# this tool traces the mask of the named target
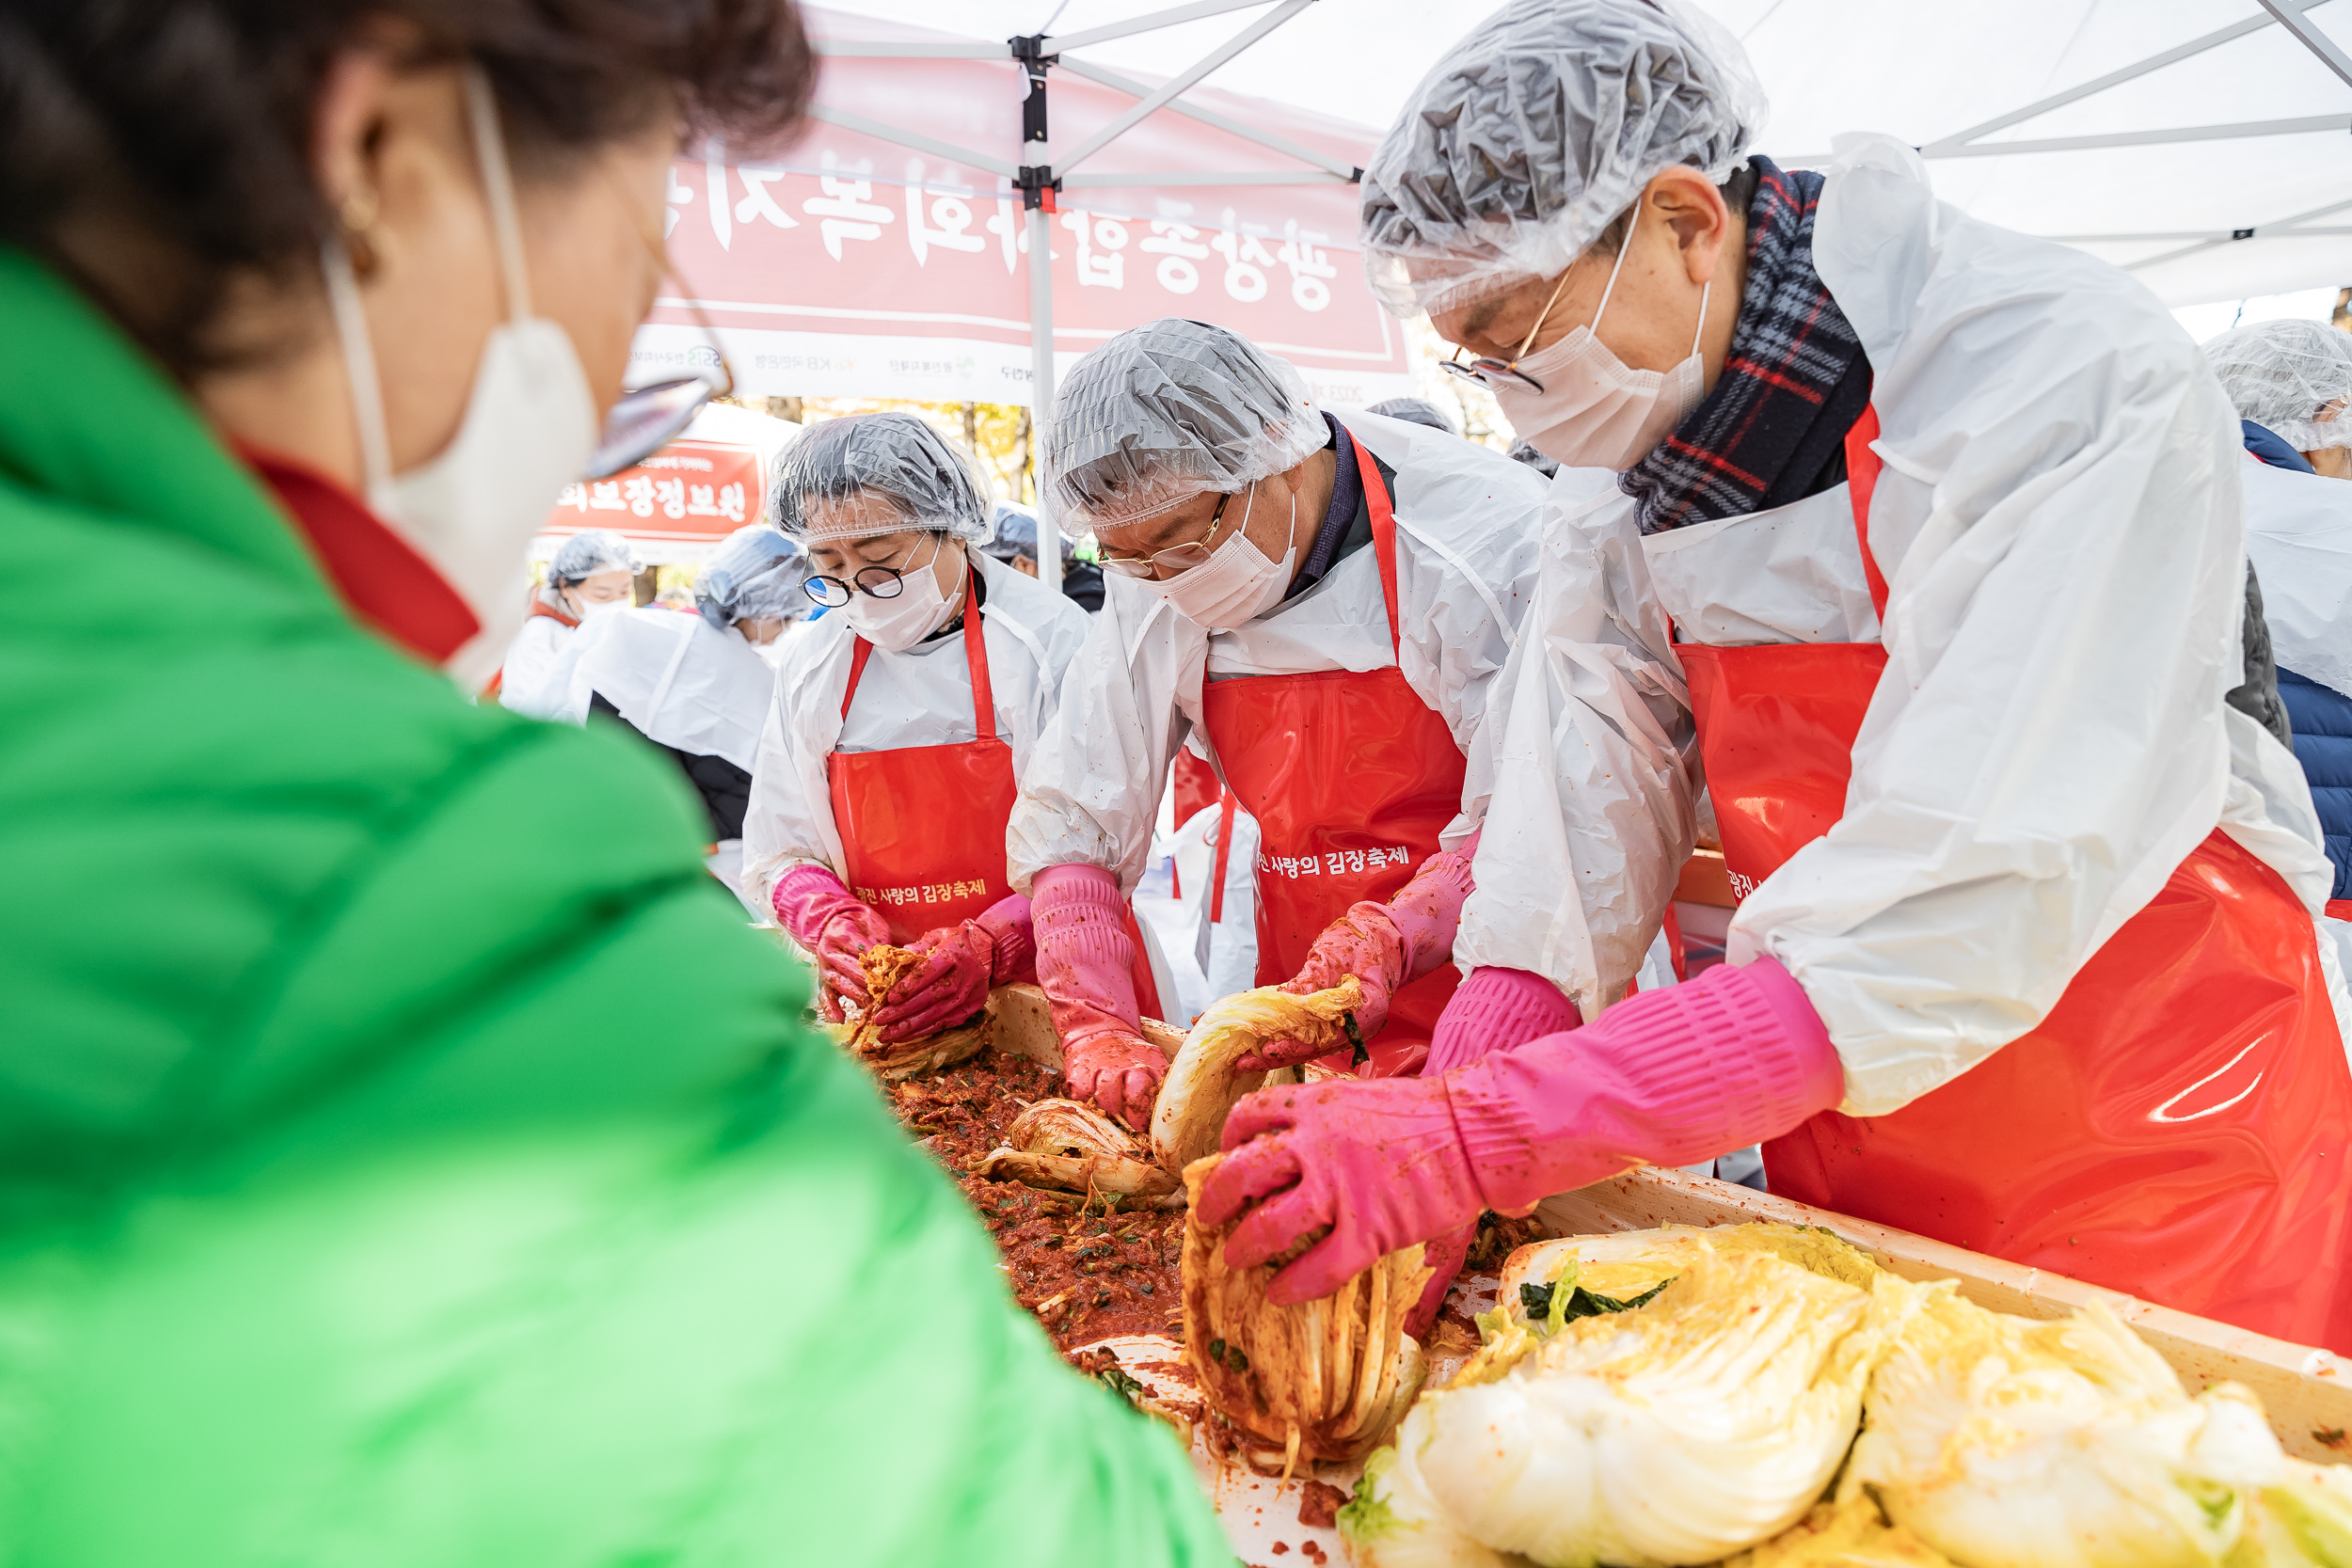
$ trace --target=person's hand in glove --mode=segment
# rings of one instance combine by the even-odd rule
[[[802,863],[786,871],[773,889],[770,902],[779,923],[797,942],[816,958],[820,977],[819,1003],[826,1019],[841,1020],[840,998],[864,1006],[867,998],[867,984],[858,959],[869,947],[890,941],[889,929],[882,915],[855,897],[832,871],[813,863]]]
[[[1399,892],[1386,903],[1369,900],[1357,902],[1318,936],[1297,975],[1280,989],[1300,995],[1334,987],[1348,974],[1358,976],[1365,1000],[1353,1015],[1359,1034],[1368,1039],[1385,1026],[1393,991],[1450,959],[1463,905],[1472,890],[1471,864],[1479,838],[1475,834],[1458,848],[1429,856]],[[1331,1048],[1278,1038],[1266,1041],[1236,1063],[1237,1071],[1258,1071],[1295,1065],[1327,1053]]]
[[[1329,1294],[1384,1255],[1474,1223],[1481,1210],[1524,1214],[1546,1196],[1581,1187],[1639,1164],[1683,1165],[1783,1133],[1840,1101],[1844,1078],[1838,1057],[1801,986],[1772,958],[1717,967],[1694,982],[1629,998],[1581,1029],[1541,1037],[1433,1077],[1366,1082],[1345,1079],[1261,1092],[1239,1102],[1223,1129],[1224,1160],[1203,1187],[1195,1210],[1202,1225],[1220,1226],[1243,1215],[1226,1249],[1229,1265],[1246,1269],[1321,1236],[1269,1285],[1268,1300],[1288,1306]]]
[[[1474,969],[1459,985],[1438,1019],[1422,1075],[1433,1077],[1473,1062],[1492,1052],[1578,1027],[1582,1022],[1580,1008],[1551,982],[1531,972],[1487,966]],[[1424,1260],[1433,1271],[1421,1300],[1405,1319],[1404,1332],[1423,1341],[1442,1307],[1444,1296],[1459,1274],[1477,1227],[1471,1223],[1426,1240]]]
[[[909,951],[923,956],[924,963],[892,986],[873,1020],[880,1040],[890,1042],[925,1037],[962,1022],[985,1006],[990,988],[1010,981],[1029,969],[1033,955],[1029,901],[1016,894],[999,901],[975,919],[927,932],[907,946]]]
[[[1113,875],[1092,865],[1068,864],[1041,871],[1032,881],[1031,907],[1038,973],[1064,1053],[1068,1094],[1073,1099],[1092,1101],[1106,1115],[1140,1132],[1148,1127],[1158,1085],[1168,1070],[1165,1054],[1142,1037],[1133,979],[1134,945],[1124,930],[1125,906]]]

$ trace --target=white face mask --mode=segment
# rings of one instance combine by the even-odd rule
[[[340,241],[326,245],[323,268],[355,405],[369,505],[432,564],[474,613],[482,629],[446,661],[447,672],[470,695],[496,671],[527,611],[530,567],[525,552],[564,484],[577,478],[595,450],[599,424],[583,371],[566,330],[551,320],[532,316],[518,222],[493,98],[478,66],[465,72],[472,133],[502,271],[509,319],[489,333],[457,434],[441,453],[405,473],[391,474],[381,393],[358,286]]]
[[[1241,523],[1207,562],[1167,579],[1143,579],[1142,585],[1168,600],[1176,612],[1207,630],[1235,629],[1279,603],[1292,579],[1295,552],[1296,494],[1293,491],[1290,531],[1281,562],[1270,561],[1245,534],[1256,485],[1252,483]]]
[[[941,589],[934,567],[943,541],[935,540],[931,558],[919,567],[911,566],[899,576],[900,593],[883,599],[856,590],[839,611],[858,634],[884,652],[902,652],[926,639],[946,620],[950,602]]]
[[[1666,372],[1629,368],[1594,335],[1630,245],[1629,230],[1591,325],[1580,325],[1553,344],[1518,361],[1516,367],[1544,384],[1541,393],[1503,377],[1489,387],[1514,430],[1540,451],[1567,466],[1625,471],[1649,453],[1696,405],[1704,392],[1704,362],[1698,347],[1712,282],[1704,286],[1691,355]]]
[[[577,618],[584,624],[603,615],[632,608],[631,600],[628,598],[601,601],[589,601],[573,597],[571,607]]]

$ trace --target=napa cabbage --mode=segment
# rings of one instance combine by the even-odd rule
[[[1516,1554],[1545,1568],[1656,1568],[1709,1563],[1760,1544],[1801,1519],[1832,1481],[1858,1426],[1863,1386],[1882,1347],[1919,1299],[1921,1289],[1873,1271],[1868,1288],[1834,1278],[1755,1246],[1718,1251],[1701,1231],[1661,1237],[1678,1269],[1645,1306],[1556,1322],[1511,1319],[1486,1351],[1512,1337],[1516,1354],[1488,1360],[1415,1403],[1396,1435],[1395,1452],[1363,1492],[1366,1520],[1380,1507],[1389,1544],[1368,1557],[1382,1564],[1449,1560],[1417,1544],[1455,1536],[1490,1554]]]
[[[2328,1499],[2293,1472],[2252,1394],[2225,1383],[2191,1399],[2164,1359],[2103,1307],[2093,1305],[2062,1321],[2036,1321],[1990,1311],[1940,1292],[1916,1314],[1871,1376],[1867,1418],[1840,1492],[1867,1491],[1892,1519],[1969,1568],[2205,1568],[2230,1561],[2242,1544],[2272,1552],[2250,1561],[2318,1561],[2320,1558],[2274,1555],[2325,1533]]]

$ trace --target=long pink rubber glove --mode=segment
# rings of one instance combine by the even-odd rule
[[[840,997],[864,1005],[867,998],[867,984],[857,958],[870,946],[890,941],[887,924],[878,912],[853,896],[833,871],[812,863],[803,863],[788,869],[774,886],[770,902],[779,923],[804,949],[815,955],[823,983],[819,995],[826,1018],[840,1020]]]
[[[974,919],[927,932],[907,946],[909,951],[924,956],[925,963],[899,980],[886,995],[874,1019],[879,1037],[885,1042],[923,1037],[961,1022],[985,1006],[990,987],[1008,983],[1029,971],[1034,956],[1029,900],[1014,894],[997,902]]]
[[[1434,1078],[1326,1082],[1257,1093],[1237,1104],[1222,1132],[1226,1159],[1202,1189],[1196,1212],[1204,1225],[1225,1225],[1248,1208],[1226,1248],[1229,1265],[1242,1269],[1270,1260],[1326,1226],[1330,1233],[1276,1275],[1267,1299],[1287,1306],[1327,1295],[1385,1254],[1471,1223],[1483,1209],[1523,1213],[1548,1195],[1582,1186],[1644,1163],[1679,1166],[1779,1134],[1839,1102],[1844,1080],[1838,1057],[1801,986],[1771,958],[1716,967],[1694,982],[1628,999],[1584,1028],[1527,1042]]]
[[[1297,975],[1280,988],[1296,995],[1330,988],[1350,973],[1359,977],[1366,1000],[1354,1013],[1359,1032],[1368,1039],[1385,1025],[1393,991],[1450,960],[1462,909],[1473,887],[1471,868],[1479,834],[1456,848],[1429,856],[1390,901],[1359,901],[1318,936]],[[1273,1039],[1237,1062],[1237,1070],[1252,1071],[1289,1066],[1326,1054],[1329,1046]]]
[[[1124,930],[1125,905],[1112,873],[1092,865],[1066,864],[1038,872],[1030,895],[1038,973],[1063,1051],[1069,1096],[1096,1103],[1106,1115],[1140,1131],[1148,1125],[1158,1085],[1168,1070],[1164,1054],[1142,1037],[1133,979],[1134,945]]]
[[[1537,1037],[1577,1028],[1581,1022],[1581,1010],[1554,984],[1529,971],[1484,966],[1471,972],[1460,984],[1438,1019],[1422,1076],[1434,1077],[1479,1059],[1493,1050],[1512,1048]],[[1405,1331],[1422,1342],[1442,1307],[1444,1296],[1460,1271],[1477,1228],[1474,1221],[1426,1242],[1424,1260],[1434,1271],[1421,1299],[1405,1320]]]

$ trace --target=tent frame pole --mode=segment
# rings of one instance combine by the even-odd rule
[[[1048,69],[1056,60],[1042,34],[1009,39],[1009,51],[1025,71],[1028,89],[1023,100],[1023,161],[1014,178],[1024,198],[1032,357],[1029,453],[1037,502],[1038,578],[1052,594],[1060,594],[1063,573],[1061,532],[1053,509],[1048,505],[1042,454],[1055,392],[1054,330],[1051,267],[1052,252],[1052,217],[1057,209],[1048,129]]]

